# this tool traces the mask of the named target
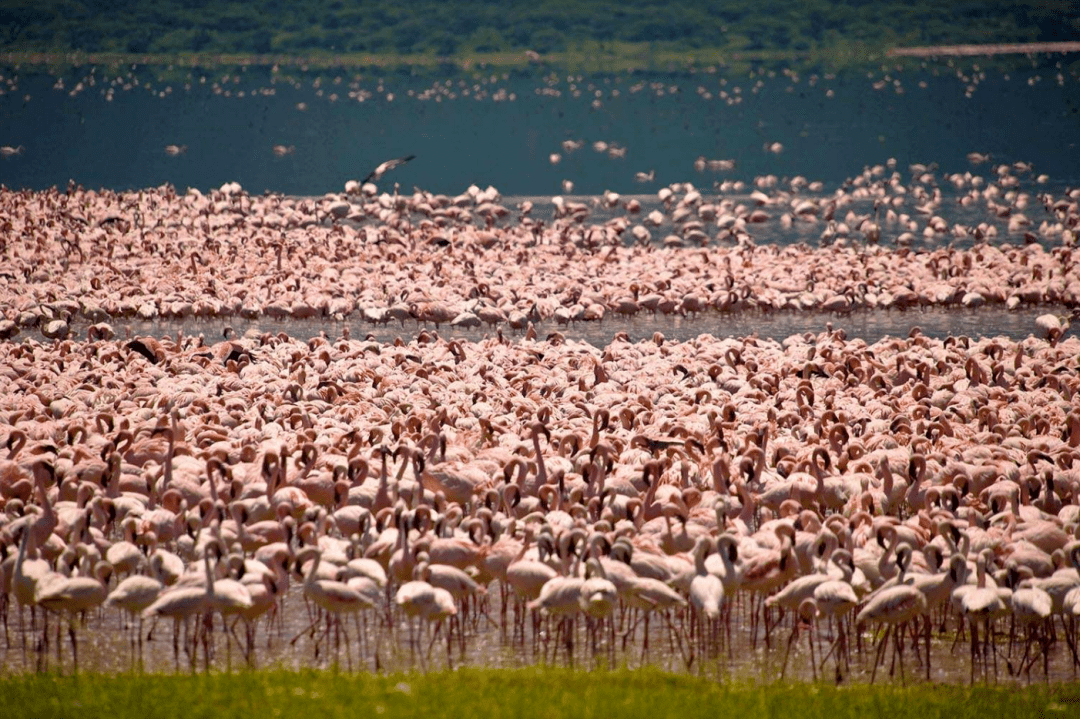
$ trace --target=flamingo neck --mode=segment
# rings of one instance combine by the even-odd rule
[[[305,579],[305,584],[309,586],[314,583],[321,560],[321,552],[315,552],[311,567]]]
[[[540,445],[539,434],[534,432],[532,438],[537,465],[536,480],[536,487],[544,486],[548,480],[546,467],[542,451]]]

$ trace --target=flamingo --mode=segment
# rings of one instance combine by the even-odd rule
[[[378,182],[385,173],[415,159],[415,155],[409,155],[385,161],[376,166],[363,180],[361,184],[366,184],[370,182]]]
[[[53,573],[47,562],[41,559],[27,557],[28,552],[33,534],[29,525],[24,523],[21,528],[21,536],[19,550],[13,569],[11,583],[12,592],[19,607],[19,628],[23,638],[23,647],[25,652],[24,611],[25,606],[31,606],[31,624],[34,624],[38,585],[51,581]]]
[[[317,547],[306,547],[297,554],[297,565],[302,565],[310,558],[311,562],[303,583],[303,593],[306,598],[326,613],[327,629],[315,640],[315,652],[317,657],[322,639],[329,634],[332,627],[335,631],[335,639],[340,642],[339,632],[345,636],[347,660],[351,668],[351,656],[348,633],[341,625],[341,616],[347,614],[356,615],[360,612],[374,607],[374,603],[344,582],[328,579],[320,579],[319,570],[323,555],[323,551]],[[293,637],[290,643],[295,643],[302,635],[314,629],[316,625],[322,621],[322,617],[317,617],[310,625]],[[359,633],[359,624],[357,619],[357,628]]]
[[[452,596],[446,589],[434,586],[423,578],[428,570],[426,560],[417,564],[414,570],[414,579],[401,585],[395,595],[395,602],[409,618],[410,648],[415,652],[415,638],[412,619],[441,623],[444,619],[457,615],[457,609]],[[450,651],[451,637],[448,631],[447,636],[448,656]]]
[[[625,590],[619,592],[620,597],[628,607],[638,610],[642,616],[638,621],[644,620],[642,654],[643,658],[649,651],[649,618],[653,612],[660,612],[664,617],[669,632],[673,629],[669,615],[670,611],[681,609],[687,606],[687,601],[683,596],[663,582],[651,578],[634,576],[627,583]],[[627,640],[636,634],[637,621],[625,633],[623,642],[625,646]]]
[[[850,575],[846,575],[847,579],[826,581],[816,586],[812,597],[814,613],[817,618],[823,617],[831,621],[837,619],[837,635],[829,649],[822,659],[822,667],[833,652],[837,652],[836,673],[840,678],[840,653],[844,655],[845,665],[848,661],[847,644],[844,616],[849,614],[860,603],[857,594],[850,582]]]
[[[139,570],[147,559],[134,543],[135,533],[138,523],[136,517],[127,517],[122,524],[125,534],[125,540],[114,543],[106,550],[105,559],[111,566],[116,574],[130,575]]]
[[[213,606],[213,592],[214,578],[210,559],[216,548],[213,544],[208,544],[204,547],[203,558],[205,585],[189,584],[178,586],[163,592],[141,613],[142,618],[155,618],[160,616],[172,618],[174,622],[173,645],[175,662],[179,664],[179,639],[181,623],[184,627],[186,638],[189,634],[188,623],[192,618],[210,612]],[[193,637],[193,646],[197,641],[197,637]],[[194,664],[195,658],[193,653],[191,657]]]
[[[972,631],[971,646],[971,673],[974,681],[975,664],[978,653],[978,635],[976,622],[980,621],[984,626],[986,636],[984,640],[983,651],[984,656],[989,649],[992,638],[994,621],[1008,613],[1008,601],[1012,594],[1011,590],[997,587],[986,575],[986,566],[993,556],[992,550],[986,549],[976,557],[977,584],[973,587],[967,587],[961,596],[960,603],[961,616],[968,619]]]
[[[128,615],[131,620],[134,634],[131,638],[132,652],[134,657],[137,634],[138,646],[142,647],[142,614],[158,597],[166,586],[155,576],[160,576],[161,558],[159,554],[149,562],[151,570],[155,577],[136,574],[130,575],[118,584],[107,596],[104,603],[105,608],[115,607]],[[134,621],[137,616],[139,620],[136,628]]]
[[[527,526],[524,542],[517,556],[506,568],[506,581],[514,595],[519,619],[523,616],[519,609],[523,604],[537,600],[546,584],[558,575],[557,570],[544,561],[545,550],[549,545],[549,539],[543,536],[538,543],[539,559],[532,559],[526,557],[534,532],[531,526]]]
[[[46,610],[66,614],[68,621],[68,633],[72,645],[74,668],[78,672],[78,649],[74,618],[76,614],[83,614],[100,606],[107,597],[105,582],[113,568],[106,562],[98,562],[93,568],[93,576],[59,577],[48,583],[37,585],[35,600],[36,604]],[[80,553],[84,558],[87,554],[84,545],[80,545]]]
[[[871,678],[871,685],[875,680],[877,668],[881,664],[891,632],[895,655],[899,654],[900,671],[903,677],[903,649],[902,628],[909,622],[926,613],[927,603],[925,595],[914,587],[902,583],[883,589],[872,597],[856,615],[856,626],[860,628],[867,623],[883,624],[887,627],[875,650],[875,662]]]
[[[713,621],[719,618],[720,605],[724,597],[724,587],[722,581],[717,577],[709,572],[705,564],[705,557],[712,549],[712,541],[707,537],[699,537],[695,542],[693,553],[695,566],[694,575],[690,585],[689,600],[691,606],[708,620]]]
[[[1047,620],[1051,617],[1052,603],[1050,595],[1042,589],[1031,587],[1025,587],[1013,591],[1009,601],[1012,616],[1025,630],[1027,635],[1025,643],[1024,653],[1016,670],[1017,674],[1031,671],[1027,659],[1032,642],[1038,630],[1047,630]],[[1050,637],[1040,638],[1044,663],[1044,673],[1048,672]]]

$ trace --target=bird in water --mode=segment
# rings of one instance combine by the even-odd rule
[[[380,180],[385,173],[402,165],[414,159],[416,155],[409,155],[404,157],[389,160],[384,162],[379,165],[364,179],[362,184]]]

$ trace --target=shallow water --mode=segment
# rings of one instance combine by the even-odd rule
[[[552,332],[561,332],[565,338],[603,347],[618,333],[625,333],[632,342],[652,338],[657,331],[670,341],[685,341],[702,334],[736,337],[756,336],[769,339],[782,340],[792,335],[807,333],[819,334],[829,327],[844,330],[849,338],[860,338],[871,344],[886,336],[905,337],[916,327],[926,336],[936,338],[955,336],[984,337],[1003,336],[1015,341],[1039,333],[1034,319],[1047,312],[1062,313],[1061,307],[1025,307],[1011,312],[1001,307],[986,306],[974,309],[933,307],[903,310],[859,310],[844,314],[817,312],[765,312],[756,310],[733,313],[710,312],[694,317],[641,314],[630,318],[615,316],[596,322],[582,322],[572,325],[559,325],[554,322],[541,322],[535,326],[540,340]],[[150,322],[119,318],[109,322],[119,337],[175,335],[179,332],[188,336],[204,335],[209,343],[221,338],[225,327],[231,327],[238,333],[282,333],[305,340],[325,334],[329,338],[339,337],[347,330],[354,337],[370,336],[379,342],[392,342],[398,338],[410,341],[426,330],[448,339],[457,338],[475,341],[497,334],[492,328],[461,329],[443,325],[438,328],[413,321],[377,326],[360,319],[350,321],[274,319],[249,320],[233,317],[210,319],[197,318],[166,319]],[[89,322],[72,323],[73,336],[84,338]],[[43,339],[39,333],[24,331],[18,338]],[[523,333],[504,328],[505,335],[511,339],[521,337]]]
[[[510,668],[544,665],[606,668],[651,666],[674,672],[690,672],[721,680],[772,682],[780,678],[848,683],[869,683],[874,672],[876,642],[881,635],[868,629],[860,634],[848,625],[849,658],[839,666],[829,652],[838,627],[821,620],[813,634],[816,677],[811,663],[809,626],[801,624],[784,667],[787,644],[792,635],[791,617],[772,612],[768,639],[763,626],[752,630],[747,597],[739,596],[731,608],[731,630],[718,626],[716,634],[700,635],[686,614],[652,615],[649,625],[649,652],[643,652],[645,627],[636,615],[620,610],[603,626],[577,618],[570,644],[555,620],[526,620],[515,629],[515,611],[511,606],[503,617],[498,585],[492,584],[488,600],[475,606],[453,628],[448,648],[446,628],[416,625],[416,645],[411,645],[408,621],[398,612],[388,624],[385,607],[363,613],[361,620],[344,618],[340,635],[321,620],[311,632],[312,618],[299,586],[294,585],[282,604],[282,621],[258,623],[250,663],[245,655],[245,629],[242,621],[230,630],[216,614],[210,639],[193,649],[183,639],[198,625],[181,629],[179,654],[174,656],[172,621],[146,622],[141,629],[142,647],[134,638],[139,634],[116,609],[94,613],[77,633],[80,671],[115,673],[130,671],[161,673],[204,671],[239,671],[247,667],[300,669],[314,666],[377,672],[451,669],[465,665]],[[970,634],[955,638],[955,617],[949,617],[948,632],[932,635],[930,679],[934,683],[1068,681],[1076,676],[1060,624],[1048,654],[1048,671],[1045,675],[1038,643],[1032,645],[1028,660],[1036,659],[1028,675],[1017,671],[1025,651],[1025,633],[1019,628],[1013,636],[1006,622],[995,627],[995,649],[972,668]],[[65,621],[57,655],[56,616],[51,615],[48,645],[42,645],[41,615],[34,632],[19,629],[16,607],[12,605],[2,655],[5,673],[42,671],[75,672]],[[874,678],[877,683],[926,682],[925,643],[917,656],[909,638],[903,652],[903,669],[890,647]]]

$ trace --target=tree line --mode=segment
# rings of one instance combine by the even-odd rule
[[[349,0],[260,0],[246,2],[203,0],[8,0],[0,14],[0,48],[7,50],[60,52],[305,54],[310,53],[456,56],[461,54],[524,51],[547,53],[571,51],[584,43],[645,44],[669,51],[697,50],[805,52],[855,44],[879,48],[909,45],[1076,40],[1080,35],[1080,12],[1075,0],[958,0],[949,3],[905,0],[710,0],[679,6],[655,0],[622,0],[617,3],[595,0]]]

